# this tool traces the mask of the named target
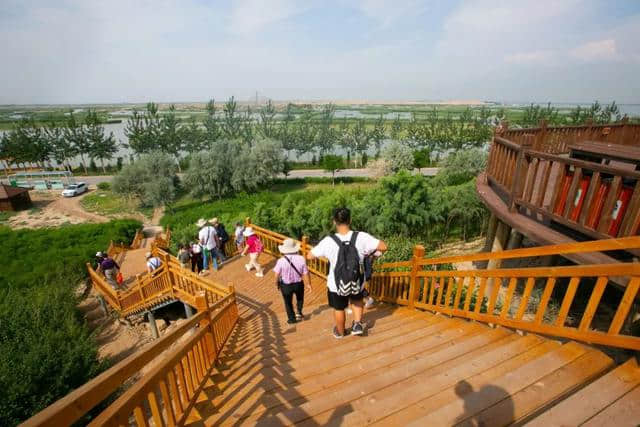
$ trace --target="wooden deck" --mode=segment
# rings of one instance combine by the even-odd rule
[[[294,325],[287,325],[282,300],[274,284],[273,258],[263,255],[261,260],[270,272],[260,279],[244,269],[245,258],[236,257],[211,276],[220,282],[234,282],[240,311],[240,320],[231,335],[220,359],[188,417],[188,425],[358,425],[369,424],[392,425],[441,425],[464,424],[504,425],[531,420],[534,425],[577,425],[584,422],[595,424],[636,425],[640,419],[640,370],[635,360],[615,369],[611,359],[592,347],[570,341],[563,343],[531,334],[520,335],[505,328],[492,328],[483,324],[386,304],[378,304],[364,315],[369,327],[365,337],[350,336],[338,341],[331,336],[332,313],[327,305],[324,280],[314,276],[314,291],[305,300],[305,321]]]

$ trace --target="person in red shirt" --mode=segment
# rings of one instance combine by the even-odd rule
[[[256,277],[264,277],[262,266],[258,262],[258,258],[263,249],[262,243],[257,235],[253,231],[252,227],[247,227],[243,233],[246,239],[246,244],[241,256],[245,256],[248,251],[249,257],[249,263],[245,265],[246,271],[251,271],[254,267],[256,270]]]

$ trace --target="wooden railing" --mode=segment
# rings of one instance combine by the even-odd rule
[[[621,169],[595,163],[532,151],[525,151],[520,167],[521,175],[525,178],[520,181],[520,185],[513,189],[515,205],[572,228],[596,239],[637,235],[640,224],[640,172]]]
[[[640,146],[640,125],[632,124],[625,121],[619,123],[603,125],[592,125],[549,127],[543,121],[538,128],[512,129],[507,126],[501,126],[496,129],[495,135],[519,145],[530,145],[534,150],[551,154],[560,154],[568,152],[568,146],[577,142],[588,140],[604,141],[616,144]]]
[[[109,256],[113,258],[120,254],[129,250],[139,249],[141,247],[142,241],[144,237],[142,230],[137,230],[131,245],[127,245],[123,243],[115,243],[111,240],[106,252]]]
[[[229,288],[229,294],[210,306],[204,295],[196,295],[195,302],[198,313],[165,336],[143,348],[26,421],[23,426],[67,426],[81,420],[84,425],[89,421],[86,417],[89,412],[146,368],[147,372],[92,421],[89,425],[130,425],[133,418],[138,426],[182,425],[199,392],[209,375],[238,319],[238,313],[234,290]]]
[[[494,187],[512,211],[521,208],[523,212],[541,221],[554,221],[595,239],[636,235],[640,230],[640,172],[531,150],[528,145],[519,145],[500,137],[495,137],[490,152],[486,173],[489,184]]]
[[[438,268],[454,262],[537,257],[558,254],[636,249],[640,248],[640,237],[625,238],[594,241],[434,259],[424,259],[422,247],[416,247],[412,261],[396,263],[378,264],[371,280],[369,292],[377,299],[398,304],[532,332],[567,338],[589,343],[640,350],[640,338],[621,330],[637,295],[640,284],[640,263],[623,263],[607,265],[513,268],[461,271]],[[593,324],[595,314],[602,308],[601,299],[612,277],[627,277],[628,284],[613,316],[607,319],[599,318],[597,326]],[[589,296],[584,305],[572,310],[578,290],[586,291]],[[552,295],[561,297],[559,306],[550,309]]]
[[[155,426],[174,425],[184,425],[187,417],[206,381],[209,377],[222,349],[238,318],[238,313],[234,295],[232,294],[209,306],[204,295],[196,296],[196,305],[200,313],[197,324],[197,329],[183,343],[171,350],[139,381],[129,389],[88,425],[93,426],[114,425],[129,425],[132,417],[138,426],[148,426],[152,420]]]
[[[251,223],[250,217],[245,220],[245,226],[251,226],[255,232],[260,238],[263,244],[265,252],[277,257],[281,255],[278,249],[278,245],[281,245],[283,241],[290,237],[263,228]],[[308,267],[311,272],[323,277],[327,276],[329,269],[329,265],[327,260],[323,258],[318,258],[308,262]],[[300,250],[302,255],[306,258],[306,254],[310,251],[313,246],[309,244],[308,237],[304,236],[299,240],[295,239],[292,239],[300,244]]]
[[[208,303],[213,304],[228,294],[228,287],[203,278],[187,269],[182,268],[177,259],[161,249],[156,249],[154,254],[162,260],[162,266],[151,275],[147,274],[138,275],[127,291],[115,291],[101,275],[97,274],[88,263],[87,267],[92,283],[104,297],[107,303],[122,316],[126,316],[144,311],[166,301],[177,299],[193,304],[195,295],[203,293]]]

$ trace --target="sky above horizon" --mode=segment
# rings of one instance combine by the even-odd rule
[[[225,1],[203,0],[102,0],[0,0],[0,104],[114,103],[125,102],[201,102],[213,97],[220,101],[232,95],[243,101],[258,95],[277,100],[368,100],[375,101],[472,99],[509,102],[600,102],[640,103],[640,1],[569,0],[505,1],[493,0],[243,0]]]

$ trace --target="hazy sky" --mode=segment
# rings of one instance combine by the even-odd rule
[[[221,99],[233,95],[245,101],[256,93],[275,99],[345,99],[402,100],[474,99],[512,101],[600,101],[640,102],[640,0],[431,1],[425,0],[236,0],[227,2],[210,0],[41,0],[0,0],[0,103],[66,103],[166,101],[203,101],[211,97]]]

